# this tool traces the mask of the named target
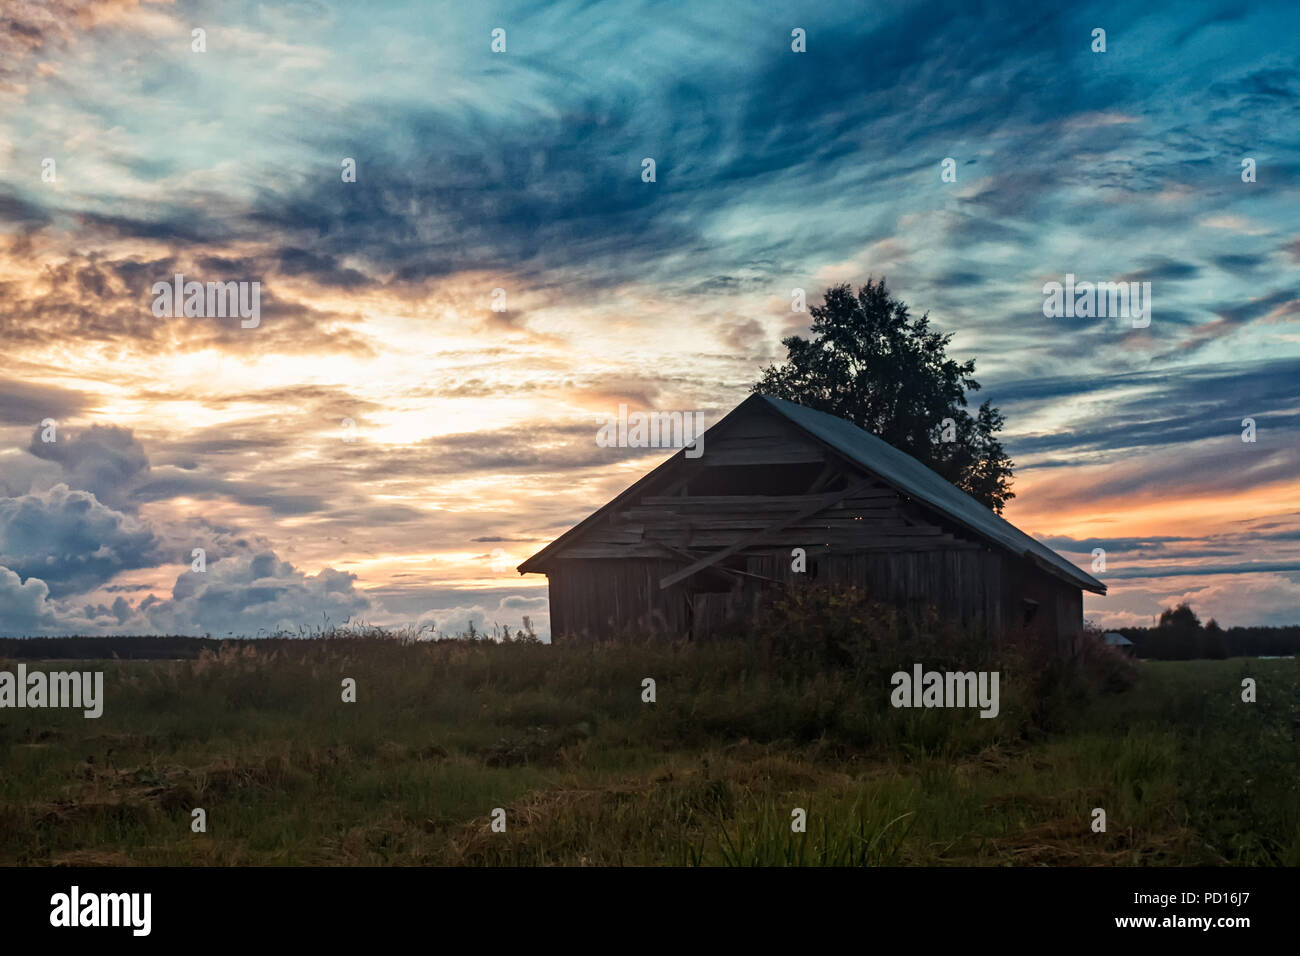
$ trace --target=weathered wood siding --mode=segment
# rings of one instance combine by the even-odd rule
[[[982,549],[936,551],[831,553],[808,550],[809,572],[792,573],[789,551],[744,555],[738,566],[753,577],[739,580],[716,572],[660,590],[660,579],[681,567],[680,561],[653,559],[596,560],[592,559],[560,560],[549,576],[552,636],[554,641],[591,640],[637,635],[703,639],[728,622],[753,614],[762,595],[778,583],[790,587],[824,584],[859,587],[871,598],[916,612],[931,606],[957,626],[993,637],[1021,627],[1053,643],[1058,654],[1076,654],[1082,632],[1082,593],[1021,560]],[[1025,600],[1035,602],[1031,618]]]
[[[833,499],[834,493],[776,496],[746,495],[642,496],[637,502],[617,510],[565,550],[564,558],[615,559],[664,557],[668,549],[720,549],[747,535],[759,535],[750,541],[750,548],[786,547],[829,548],[841,551],[859,550],[924,551],[979,549],[979,543],[962,540],[949,530],[928,522],[902,503],[897,493],[878,485],[832,504],[814,515],[777,527],[783,517]]]
[[[929,605],[961,627],[994,634],[1002,630],[1003,563],[1001,556],[985,549],[971,548],[905,552],[869,551],[847,553],[808,551],[808,571],[803,574],[792,572],[789,552],[748,558],[748,571],[782,578],[790,587],[810,583],[860,587],[871,599],[919,611]]]
[[[1029,562],[1008,556],[1003,559],[1007,567],[1002,602],[1006,612],[1007,625],[1011,627],[1021,626],[1045,639],[1053,642],[1058,653],[1067,656],[1077,653],[1082,637],[1082,591],[1047,573]],[[1037,603],[1032,619],[1026,622],[1026,599]]]
[[[877,600],[914,609],[931,606],[956,624],[995,636],[1022,625],[1056,643],[1063,654],[1077,649],[1082,623],[1082,591],[1024,559],[990,546],[988,542],[881,482],[771,413],[730,418],[724,429],[709,432],[701,458],[678,457],[614,501],[595,522],[585,526],[535,569],[549,574],[552,639],[558,642],[636,635],[705,638],[727,622],[752,614],[764,592],[775,588],[820,583],[857,586]],[[714,566],[663,589],[662,580],[726,549]],[[791,549],[805,548],[809,568],[802,575],[791,571]],[[1026,623],[1027,608],[1037,608]]]
[[[660,578],[680,568],[680,561],[564,559],[548,576],[549,583],[552,641],[588,640],[637,635],[656,635],[670,637],[690,636],[690,620],[686,587],[681,585],[660,591]]]

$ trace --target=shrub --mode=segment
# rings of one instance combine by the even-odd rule
[[[767,661],[805,673],[847,672],[858,677],[886,676],[922,661],[928,668],[949,666],[969,669],[992,659],[991,643],[942,621],[933,608],[906,610],[871,599],[858,587],[811,586],[792,590],[770,600],[749,634]]]

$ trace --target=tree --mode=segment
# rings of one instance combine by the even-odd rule
[[[1204,628],[1204,650],[1205,656],[1214,659],[1225,659],[1229,656],[1228,645],[1226,634],[1215,618],[1211,618]]]
[[[1003,416],[986,400],[973,416],[967,409],[966,391],[978,391],[981,385],[973,378],[974,360],[959,363],[947,357],[946,348],[953,336],[930,329],[928,314],[912,319],[905,303],[890,296],[883,278],[878,284],[870,281],[855,294],[847,283],[827,289],[824,305],[812,307],[812,341],[797,335],[782,340],[788,354],[784,364],[769,366],[751,390],[779,397],[847,419],[915,458],[997,513],[1014,494],[1010,489],[1013,464],[995,435],[1004,425]]]
[[[1184,601],[1173,608],[1167,608],[1162,611],[1159,620],[1159,627],[1183,631],[1190,633],[1200,629],[1201,623],[1198,617],[1188,602]]]
[[[1216,621],[1212,619],[1205,627],[1188,602],[1184,601],[1173,608],[1165,608],[1160,615],[1158,629],[1172,659],[1222,659],[1227,657],[1227,647],[1226,636]]]

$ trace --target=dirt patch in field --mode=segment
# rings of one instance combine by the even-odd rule
[[[69,852],[53,854],[49,859],[49,864],[53,866],[86,867],[119,867],[135,865],[133,859],[122,851],[75,850]]]
[[[582,723],[562,728],[542,726],[529,727],[525,731],[500,738],[498,742],[483,752],[482,759],[487,767],[504,768],[528,764],[555,766],[565,763],[564,751],[587,740],[591,735],[590,728]]]
[[[596,817],[603,805],[625,803],[643,800],[656,788],[653,782],[637,781],[596,788],[563,788],[535,791],[505,806],[507,833],[493,832],[491,818],[485,817],[462,826],[452,836],[448,863],[455,865],[474,865],[502,860],[510,847],[520,848],[537,831],[547,830],[560,821],[571,821],[580,816]],[[563,853],[566,847],[557,842],[546,841],[553,852]]]
[[[825,789],[830,790],[850,788],[854,786],[854,778],[846,773],[815,768],[811,765],[782,756],[775,755],[759,757],[741,764],[726,766],[725,775],[728,780],[751,789],[784,793]]]
[[[1187,832],[1179,828],[1144,834],[1131,827],[1104,833],[1092,833],[1088,822],[1072,818],[1059,818],[1024,828],[1016,833],[988,841],[998,854],[1016,865],[1031,866],[1083,866],[1166,865],[1177,864],[1188,837]]]
[[[1003,773],[1010,770],[1023,756],[995,746],[986,748],[974,755],[957,761],[955,771],[958,775],[969,778],[986,775]]]
[[[153,815],[149,805],[132,801],[114,800],[103,801],[89,800],[76,801],[66,800],[48,804],[38,810],[35,825],[39,828],[62,828],[80,825],[97,826],[108,824],[119,826],[146,826]]]

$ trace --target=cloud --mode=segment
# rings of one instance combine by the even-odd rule
[[[477,604],[434,608],[423,613],[417,618],[416,626],[428,628],[443,636],[452,637],[467,631],[472,623],[476,632],[491,635],[495,626],[509,629],[512,634],[523,627],[523,617],[527,616],[539,637],[550,640],[548,597],[542,595],[515,595],[504,597],[493,607]]]
[[[1212,257],[1211,261],[1216,266],[1226,272],[1245,275],[1253,273],[1266,263],[1267,257],[1247,254],[1220,254]]]
[[[176,579],[171,600],[152,603],[142,609],[156,633],[201,633],[248,635],[278,631],[296,632],[299,627],[338,626],[381,610],[371,598],[356,588],[357,576],[327,567],[316,574],[307,574],[268,550],[234,556],[208,565],[206,572],[187,571]]]
[[[199,634],[252,636],[341,625],[384,613],[381,605],[356,588],[356,576],[330,568],[309,575],[267,550],[228,556],[208,565],[205,572],[186,571],[177,578],[169,600],[150,594],[134,605],[119,594],[109,605],[68,599],[55,600],[43,578],[22,576],[8,567],[0,566],[0,636],[25,636],[69,634]]]
[[[59,463],[67,486],[90,492],[102,502],[110,506],[122,508],[128,507],[130,498],[128,489],[133,482],[149,470],[149,461],[142,445],[126,427],[96,425],[77,431],[55,429],[53,442],[43,441],[45,429],[37,424],[27,450],[36,457]]]
[[[46,633],[57,626],[55,610],[48,601],[49,590],[43,581],[32,577],[23,582],[19,574],[7,567],[0,566],[0,636],[26,636]]]
[[[1205,364],[1173,376],[1163,369],[1083,376],[1046,377],[1001,385],[991,393],[1008,417],[1009,427],[1071,396],[1081,410],[1068,424],[1059,422],[1049,433],[1012,434],[1005,440],[1009,451],[1017,460],[1050,452],[1069,452],[1071,462],[1118,459],[1137,449],[1180,446],[1185,454],[1198,443],[1240,435],[1242,417],[1253,416],[1261,428],[1266,421],[1270,432],[1283,447],[1292,435],[1300,439],[1300,413],[1294,384],[1300,376],[1300,359],[1285,357],[1270,360],[1229,364]]]
[[[128,23],[140,6],[139,0],[44,0],[40,3],[29,0],[13,0],[5,6],[4,20],[0,22],[0,92],[25,92],[28,83],[37,75],[43,75],[34,57],[43,56],[52,59],[72,45],[79,35],[104,25]]]
[[[155,566],[160,561],[159,542],[153,531],[133,517],[105,506],[90,492],[74,490],[61,483],[44,492],[0,499],[0,563],[25,578],[40,578],[55,597],[87,590],[107,582],[122,571]]]
[[[1193,263],[1173,260],[1166,257],[1156,257],[1141,269],[1121,275],[1118,281],[1136,282],[1149,281],[1176,281],[1194,278],[1199,274],[1200,268]]]
[[[28,228],[45,226],[53,221],[52,215],[40,205],[9,194],[0,194],[0,221],[12,223],[18,223]]]
[[[84,412],[92,402],[84,393],[42,383],[12,380],[0,380],[0,421],[36,423],[52,417],[58,422]]]
[[[45,605],[66,628],[273,626],[279,615],[349,604],[294,570],[220,582],[263,553],[308,568],[354,567],[379,610],[396,583],[407,585],[403,615],[444,607],[463,620],[510,611],[476,581],[452,596],[476,539],[521,542],[566,528],[666,455],[595,446],[595,414],[618,406],[727,410],[802,318],[789,313],[789,289],[886,272],[899,293],[978,360],[985,393],[1009,414],[1008,449],[1050,502],[1160,492],[1177,501],[1212,488],[1244,495],[1295,470],[1296,293],[1284,268],[1300,261],[1291,201],[1300,172],[1292,136],[1297,76],[1293,54],[1269,47],[1289,12],[1199,2],[1144,11],[1142,56],[1115,30],[1105,57],[1087,49],[1093,14],[1013,0],[992,12],[925,0],[858,11],[829,4],[808,7],[809,53],[798,56],[764,4],[584,6],[582,31],[565,4],[511,7],[511,55],[488,56],[480,14],[451,6],[434,20],[407,9],[312,3],[255,7],[210,33],[211,54],[191,56],[181,11],[131,3],[20,2],[0,28],[0,95],[23,108],[0,111],[0,166],[15,173],[0,192],[1,420],[0,495],[47,497],[59,482],[122,518],[145,515],[161,556],[151,575],[101,564],[75,580],[55,554]],[[1042,321],[1039,277],[1072,272],[1161,282],[1151,329]],[[153,317],[150,287],[174,276],[262,281],[263,324]],[[1178,526],[1123,529],[1118,521],[1075,534],[1151,545],[1141,553],[1207,557],[1239,545],[1182,541]],[[141,587],[161,588],[191,544],[212,547],[206,601],[229,601],[227,620],[192,593],[137,602]],[[53,450],[27,442],[28,431],[45,416],[73,425]],[[1260,422],[1260,445],[1227,447],[1245,414]],[[1236,164],[1247,153],[1259,159],[1259,182],[1239,184]],[[1212,84],[1184,69],[1204,51],[1215,60]],[[344,416],[360,425],[361,441],[345,445],[333,434]],[[511,311],[490,313],[485,298],[497,286],[508,289]],[[59,182],[39,182],[44,153],[59,156]],[[28,581],[44,584],[36,555],[18,556]],[[956,157],[959,182],[941,182],[938,162]],[[341,157],[358,159],[358,182],[340,181]],[[657,159],[657,182],[640,180],[643,157]],[[93,414],[110,427],[76,429]],[[1259,560],[1290,561],[1278,547]]]
[[[302,515],[319,511],[327,507],[328,499],[322,495],[286,488],[269,488],[263,482],[241,481],[220,477],[189,474],[182,470],[173,468],[159,468],[156,477],[139,485],[133,495],[141,502],[162,501],[175,498],[206,500],[232,500],[252,507],[265,508],[275,515]]]

